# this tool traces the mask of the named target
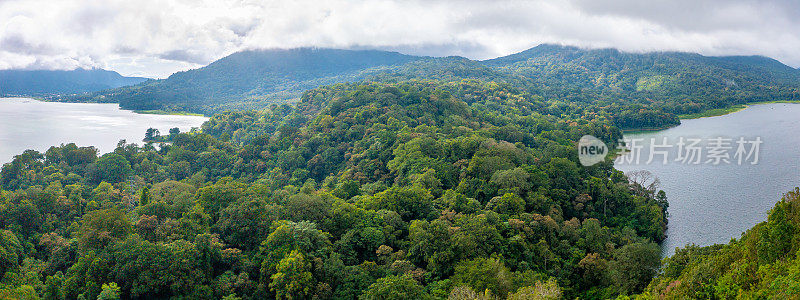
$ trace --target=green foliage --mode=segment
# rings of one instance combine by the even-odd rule
[[[0,233],[0,274],[4,274],[8,271],[18,266],[23,255],[23,247],[13,232],[6,230],[2,230]]]
[[[303,299],[309,296],[311,288],[314,284],[312,275],[309,271],[310,267],[301,253],[296,250],[294,250],[280,261],[277,266],[277,273],[271,275],[272,282],[270,283],[270,287],[276,294],[276,299]]]
[[[77,232],[80,244],[87,249],[98,249],[117,241],[124,239],[131,230],[131,224],[127,217],[123,212],[116,209],[105,209],[90,212],[83,216],[82,224],[79,232]]]
[[[424,294],[423,289],[417,282],[408,276],[389,276],[380,279],[375,283],[370,285],[363,295],[360,296],[359,299],[366,300],[378,300],[376,299],[397,300],[424,299],[426,295]]]
[[[96,161],[94,171],[94,182],[100,182],[104,181],[112,183],[117,183],[126,180],[132,171],[129,161],[119,154],[113,153],[109,153],[101,157]]]
[[[170,133],[171,142],[159,148],[122,143],[99,159],[94,148],[69,144],[50,148],[45,154],[27,150],[1,169],[0,226],[3,236],[0,259],[8,277],[0,282],[0,291],[12,296],[32,290],[35,295],[68,299],[95,299],[117,283],[119,298],[266,299],[446,298],[454,291],[501,298],[520,297],[610,298],[639,290],[652,274],[652,243],[662,240],[666,224],[664,195],[643,191],[606,161],[590,168],[579,167],[574,146],[580,137],[589,133],[612,145],[622,134],[609,117],[570,107],[551,107],[539,97],[505,83],[455,79],[451,81],[339,84],[306,91],[297,106],[272,106],[262,111],[228,112],[211,117],[200,132]],[[449,59],[462,75],[498,73],[472,67],[469,61]],[[774,227],[767,232],[785,248],[785,233],[794,227]],[[766,260],[775,254],[762,251]]]
[[[22,285],[22,286],[11,288],[0,289],[0,298],[5,299],[33,300],[38,300],[39,298],[37,295],[36,289],[32,286],[28,285]]]
[[[614,255],[615,260],[609,267],[611,270],[611,277],[620,290],[629,293],[639,292],[648,284],[650,280],[656,273],[660,264],[660,247],[654,243],[634,243],[625,246],[617,250]]]
[[[111,283],[102,285],[102,290],[97,299],[100,300],[111,300],[120,299],[120,289],[117,285],[116,283],[112,282]]]
[[[62,289],[63,283],[63,276],[60,272],[55,275],[51,276],[47,276],[43,293],[42,298],[45,300],[61,300],[66,299]]]
[[[521,288],[516,292],[508,296],[508,300],[522,300],[526,299],[545,300],[554,300],[561,299],[562,294],[557,282],[552,279],[545,282],[537,281],[535,285]]]
[[[502,196],[498,196],[491,199],[487,204],[486,208],[493,211],[501,214],[512,215],[516,215],[524,211],[524,202],[518,195],[507,193]]]
[[[385,209],[397,212],[404,220],[427,219],[433,211],[433,207],[432,202],[433,198],[429,190],[416,186],[410,187],[396,188],[394,187],[363,200],[365,208],[377,210]]]
[[[664,260],[663,267],[664,271],[651,282],[645,291],[652,295],[662,295],[669,298],[768,299],[787,299],[794,298],[800,290],[800,257],[797,252],[800,247],[800,235],[796,229],[800,222],[800,189],[796,189],[784,195],[782,200],[771,210],[767,221],[758,224],[743,234],[742,239],[732,240],[729,244],[704,247],[690,246],[677,250],[675,255]]]
[[[500,261],[494,258],[480,258],[458,264],[455,268],[455,274],[452,279],[456,285],[466,285],[478,291],[491,290],[493,295],[506,295],[511,291],[513,279],[511,271]]]

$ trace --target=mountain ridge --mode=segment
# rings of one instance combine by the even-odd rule
[[[137,109],[148,109],[187,110],[209,114],[216,111],[235,108],[261,108],[245,104],[249,101],[283,102],[288,99],[299,98],[300,92],[322,85],[358,80],[364,77],[360,72],[367,72],[372,68],[378,68],[400,64],[423,58],[393,52],[373,50],[351,50],[312,48],[249,50],[235,53],[220,59],[204,67],[175,73],[165,79],[151,81],[131,87],[64,99],[68,101],[89,102],[119,102],[122,108]],[[238,101],[244,102],[243,107],[229,107],[225,102]]]
[[[654,52],[640,53],[626,52],[611,48],[591,49],[551,44],[543,44],[518,53],[482,61],[455,56],[441,57],[425,57],[378,50],[356,50],[316,48],[249,50],[232,54],[201,68],[176,73],[165,79],[150,81],[131,86],[63,98],[65,102],[117,102],[124,109],[154,109],[195,112],[210,115],[227,110],[262,109],[270,105],[296,102],[305,91],[321,86],[340,83],[368,81],[389,82],[416,80],[455,81],[472,80],[509,84],[543,98],[550,103],[566,102],[601,110],[611,110],[610,115],[618,120],[617,125],[624,128],[655,128],[678,125],[677,115],[697,113],[712,109],[747,103],[777,99],[800,99],[800,71],[772,59],[759,56],[708,56],[685,52]],[[625,115],[623,111],[642,111]]]
[[[72,94],[98,91],[113,88],[136,84],[149,80],[148,78],[123,76],[116,72],[102,69],[79,69],[70,70],[0,70],[0,95],[49,96],[59,94]]]

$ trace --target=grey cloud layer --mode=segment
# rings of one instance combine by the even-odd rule
[[[176,71],[197,67],[241,49],[310,46],[390,49],[412,54],[433,55],[459,55],[480,59],[510,54],[545,42],[569,44],[590,47],[615,47],[630,51],[670,50],[700,52],[707,55],[756,54],[773,57],[793,66],[800,64],[800,3],[786,0],[766,1],[712,1],[708,0],[642,1],[630,0],[608,1],[584,0],[562,1],[407,1],[400,0],[358,1],[337,0],[327,1],[234,1],[157,1],[153,0],[96,2],[79,0],[50,1],[34,0],[0,0],[0,69],[19,68],[69,69],[79,67],[98,67],[116,70],[124,74],[164,77]]]

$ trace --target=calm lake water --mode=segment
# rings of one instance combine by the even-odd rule
[[[782,195],[800,184],[800,104],[761,104],[729,115],[691,120],[683,120],[680,126],[663,131],[625,134],[627,139],[644,139],[637,144],[642,145],[639,164],[616,162],[616,167],[626,173],[637,170],[648,170],[661,180],[661,188],[667,193],[669,204],[669,228],[663,246],[664,255],[672,255],[676,247],[682,247],[687,244],[707,245],[729,242],[731,238],[739,238],[743,232],[766,219],[767,214]],[[700,164],[682,163],[678,158],[678,141],[682,137],[687,145],[690,138],[701,139],[702,157]],[[743,137],[745,142],[761,138],[757,164],[751,164],[756,156],[743,160],[741,166],[734,157],[739,147],[737,141]],[[729,163],[714,164],[715,159],[707,163],[711,148],[723,149],[730,156]],[[673,145],[673,147],[655,147],[652,163],[648,163],[652,137],[657,145]],[[713,138],[731,139],[729,147],[716,147]],[[668,162],[663,164],[663,155],[654,154],[667,152]],[[747,154],[752,148],[752,144],[744,144]],[[683,146],[684,157],[688,157],[687,146]],[[628,159],[632,159],[636,151],[632,151]],[[662,143],[665,136],[668,143]]]
[[[194,127],[198,127],[208,118],[197,116],[182,116],[139,114],[119,108],[117,104],[84,104],[43,102],[25,98],[0,98],[0,163],[10,162],[14,156],[29,148],[43,152],[53,145],[73,142],[80,146],[96,146],[102,154],[111,151],[115,148],[119,140],[124,139],[131,143],[141,144],[146,130],[151,127],[159,129],[162,134],[167,134],[170,128],[179,127],[183,133]]]

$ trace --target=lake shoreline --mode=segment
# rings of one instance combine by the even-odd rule
[[[102,154],[113,151],[120,140],[125,140],[131,143],[143,144],[142,139],[150,127],[165,133],[172,128],[178,128],[182,132],[188,132],[195,128],[199,128],[209,118],[201,116],[144,114],[122,109],[110,103],[68,103],[52,101],[40,101],[32,98],[10,97],[0,99],[0,163],[10,162],[13,157],[29,149],[43,152],[53,145],[74,143],[80,146],[94,145]]]
[[[79,102],[57,101],[52,99],[44,98],[36,96],[15,96],[5,95],[0,97],[0,99],[25,99],[51,103],[83,104],[116,104],[119,109],[133,112],[137,114],[160,115],[185,116],[194,116],[207,117],[206,115],[202,114],[183,111],[149,110],[134,110],[126,109],[119,107],[119,103],[113,102]]]
[[[713,109],[707,110],[703,112],[691,114],[687,114],[679,115],[680,120],[687,120],[704,118],[711,117],[721,116],[731,114],[748,108],[754,105],[770,104],[783,103],[796,104],[800,104],[800,100],[774,100],[770,101],[751,102],[746,104],[739,104],[726,108]]]
[[[775,100],[771,101],[752,102],[747,104],[739,104],[726,108],[712,109],[697,113],[689,114],[683,114],[678,116],[680,120],[693,120],[705,118],[722,116],[735,113],[756,105],[784,103],[791,104],[800,104],[800,100]],[[630,134],[635,133],[656,132],[680,126],[680,124],[666,126],[630,129],[621,129],[622,132]]]
[[[656,132],[676,127],[682,124],[677,124],[675,125],[666,126],[660,127],[650,127],[646,128],[628,129],[621,129],[622,134],[623,133],[635,133],[652,132]]]
[[[206,117],[205,115],[201,114],[182,111],[176,111],[154,110],[131,110],[134,112],[140,114],[164,115],[188,116],[197,116]]]
[[[747,108],[749,106],[747,105],[738,104],[725,108],[710,109],[702,112],[690,114],[683,114],[678,116],[680,120],[687,120],[704,118],[708,117],[712,117],[721,116],[737,112]]]
[[[765,220],[768,212],[785,191],[793,189],[800,183],[800,175],[786,170],[796,170],[800,164],[800,158],[784,149],[796,149],[800,144],[797,135],[792,134],[800,124],[796,121],[800,111],[800,101],[774,101],[753,103],[726,118],[702,118],[687,120],[678,126],[662,131],[623,132],[625,137],[639,140],[641,162],[632,163],[614,163],[614,168],[625,173],[640,170],[648,170],[661,182],[660,188],[666,192],[669,200],[667,237],[661,244],[663,258],[674,254],[676,248],[683,248],[688,244],[703,246],[726,243],[732,238],[737,238],[744,232],[756,224]],[[700,139],[703,153],[711,146],[710,142],[719,136],[732,138],[730,149],[725,152],[732,156],[729,163],[715,164],[703,159],[704,163],[688,164],[675,159],[686,150],[680,150],[675,143],[682,138],[690,137]],[[755,154],[759,159],[757,164],[747,163],[747,159],[740,165],[734,158],[736,147],[735,140],[740,137],[750,141],[757,137],[764,141],[760,151]],[[670,149],[651,148],[651,144],[660,145],[663,138],[670,142]],[[668,154],[655,153],[655,163],[648,162],[652,150],[668,151]],[[660,163],[662,155],[669,163]]]

